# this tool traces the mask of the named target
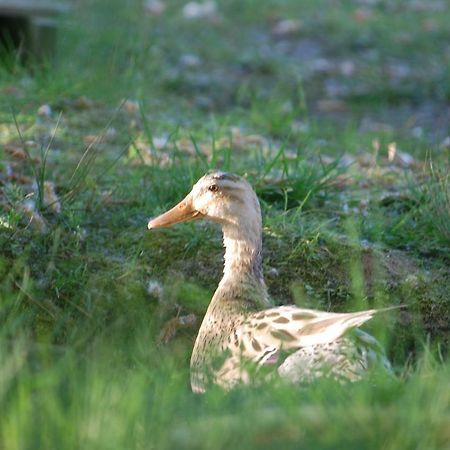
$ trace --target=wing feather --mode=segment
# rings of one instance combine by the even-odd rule
[[[304,347],[329,343],[341,337],[349,330],[360,326],[369,320],[376,314],[398,308],[392,307],[347,313],[339,313],[325,312],[308,309],[299,308],[295,306],[283,306],[269,309],[250,315],[236,330],[238,342],[230,347],[233,353],[237,353],[256,362],[263,361],[268,348],[290,351]]]

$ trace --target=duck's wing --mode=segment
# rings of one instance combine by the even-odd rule
[[[333,313],[299,308],[295,306],[283,306],[265,310],[251,315],[238,327],[230,338],[228,348],[234,354],[249,359],[260,364],[268,364],[272,362],[279,351],[292,351],[299,348],[330,343],[341,337],[349,330],[360,326],[376,314],[398,308],[394,307],[347,313]]]

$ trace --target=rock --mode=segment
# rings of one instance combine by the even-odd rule
[[[348,60],[344,60],[346,61],[342,61],[339,65],[339,69],[342,75],[347,76],[351,76],[355,73],[356,69],[356,68],[355,64],[352,61]]]
[[[440,148],[443,149],[450,149],[450,136],[447,136],[440,144]]]
[[[144,11],[149,14],[152,15],[160,15],[165,12],[166,6],[162,1],[156,0],[146,0],[144,3]]]
[[[193,19],[210,18],[215,16],[216,12],[216,3],[209,0],[202,3],[196,2],[190,2],[186,4],[183,8],[182,12],[184,19]]]
[[[123,101],[123,108],[129,115],[134,114],[138,112],[139,110],[139,102],[134,100],[133,100],[128,99]]]
[[[52,115],[52,108],[47,104],[43,104],[38,108],[37,113],[39,116],[48,118],[49,117]]]
[[[201,60],[197,55],[191,54],[183,54],[180,58],[180,64],[185,67],[194,68],[192,67],[197,67],[201,64]]]
[[[276,23],[272,30],[273,35],[279,37],[283,37],[297,34],[301,30],[303,25],[301,21],[296,19],[286,19],[280,21]]]
[[[343,112],[347,110],[347,105],[344,101],[336,99],[322,99],[317,102],[317,107],[320,112],[330,113],[337,112]]]
[[[151,279],[147,281],[146,287],[146,291],[148,295],[152,298],[158,300],[156,301],[161,301],[163,296],[164,291],[163,288],[162,284],[158,281],[153,279]]]

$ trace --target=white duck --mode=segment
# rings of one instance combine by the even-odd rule
[[[194,392],[204,392],[210,381],[229,389],[238,383],[249,383],[264,366],[269,371],[294,382],[308,381],[321,376],[354,380],[359,380],[373,363],[379,363],[389,369],[390,365],[377,341],[370,335],[360,330],[348,331],[358,327],[378,313],[393,308],[346,313],[334,313],[300,308],[295,305],[272,307],[262,273],[262,230],[260,206],[257,197],[249,183],[245,179],[233,174],[216,171],[204,176],[194,185],[190,193],[172,209],[149,221],[148,228],[155,229],[194,219],[208,219],[221,224],[225,249],[224,274],[210,303],[197,336],[191,358],[191,385]]]

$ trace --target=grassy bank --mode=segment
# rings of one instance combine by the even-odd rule
[[[79,2],[63,20],[54,63],[25,69],[10,58],[0,67],[0,410],[0,448],[275,448],[382,448],[441,449],[450,447],[449,372],[450,205],[449,152],[449,10],[445,2],[381,2],[285,1],[257,2],[247,0],[218,2],[215,9],[193,18],[182,2],[170,2],[158,13],[158,4]],[[264,269],[269,290],[277,304],[289,303],[335,311],[406,303],[407,310],[375,320],[367,328],[385,344],[399,380],[376,378],[347,387],[320,381],[306,388],[272,385],[194,396],[189,389],[189,358],[197,328],[221,274],[222,243],[218,228],[199,222],[149,234],[146,220],[181,199],[195,181],[211,167],[245,174],[260,196],[264,219]],[[177,317],[190,316],[189,326],[182,326]]]

